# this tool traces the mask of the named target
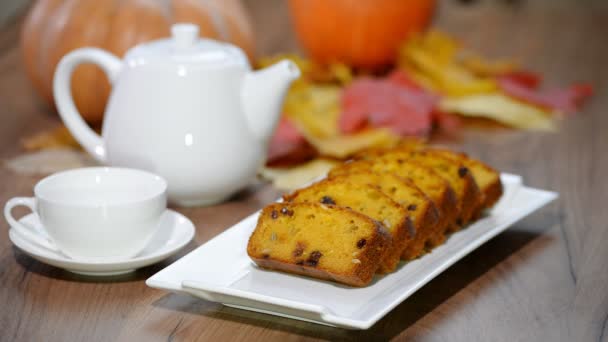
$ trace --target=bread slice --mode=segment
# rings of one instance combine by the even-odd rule
[[[445,157],[431,150],[417,150],[397,149],[388,152],[382,156],[383,159],[410,160],[415,161],[433,170],[447,181],[455,192],[457,200],[457,215],[453,225],[450,228],[451,232],[457,230],[464,226],[472,218],[474,211],[478,207],[481,200],[481,195],[478,187],[468,168],[461,163]]]
[[[353,286],[364,286],[369,284],[391,244],[391,237],[379,223],[366,216],[346,208],[310,203],[276,203],[268,206],[261,212],[257,225],[248,242],[247,253],[258,266],[265,268],[330,280]]]
[[[387,230],[391,234],[393,243],[379,268],[380,273],[391,272],[397,267],[401,254],[412,240],[415,232],[406,210],[376,187],[368,185],[361,185],[353,184],[343,179],[326,179],[312,185],[285,196],[285,200],[289,202],[306,202],[319,203],[327,205],[335,205],[352,209],[380,222]]]
[[[356,171],[332,177],[336,179],[343,179],[348,182],[354,184],[369,184],[377,187],[407,210],[415,230],[415,235],[412,241],[404,251],[401,256],[402,259],[407,260],[413,259],[418,257],[425,253],[425,246],[434,233],[436,224],[439,222],[439,212],[436,206],[419,188],[410,181],[405,178],[400,177],[392,172],[376,172],[371,170],[364,171]]]
[[[341,174],[350,173],[362,170],[372,170],[376,172],[393,172],[398,175],[411,181],[420,189],[432,200],[439,211],[439,222],[435,225],[435,229],[427,241],[427,247],[430,248],[439,245],[445,241],[445,234],[448,228],[456,218],[456,196],[453,190],[447,181],[431,169],[411,160],[405,160],[394,158],[386,158],[382,156],[371,160],[363,160],[348,162],[340,165],[330,170],[329,175],[330,178]]]
[[[475,219],[481,215],[482,211],[493,206],[503,194],[503,186],[500,177],[500,173],[486,164],[478,160],[471,158],[464,153],[456,152],[444,149],[432,147],[428,149],[438,154],[458,162],[462,164],[469,169],[479,188],[481,195],[481,199],[477,207],[474,208],[472,218]]]
[[[427,145],[423,140],[417,139],[405,139],[396,146],[392,148],[381,148],[365,150],[355,155],[355,159],[372,159],[392,152],[399,151],[405,152],[415,150],[425,150],[433,154],[447,158],[468,168],[479,189],[480,194],[480,198],[477,204],[473,209],[469,219],[475,219],[479,217],[482,211],[493,206],[503,194],[503,187],[500,178],[500,173],[486,164],[478,160],[471,158],[464,153],[456,152],[443,148]]]

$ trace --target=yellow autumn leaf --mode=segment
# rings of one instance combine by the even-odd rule
[[[376,148],[391,147],[398,143],[399,137],[388,130],[382,129],[372,129],[363,131],[349,135],[343,135],[321,139],[304,135],[311,145],[316,148],[319,153],[324,156],[343,159],[365,149]]]
[[[434,55],[439,63],[446,64],[454,60],[455,56],[461,48],[461,44],[452,37],[438,30],[431,30],[424,35],[421,43],[421,47]]]
[[[287,190],[293,190],[306,185],[323,177],[327,174],[329,170],[339,164],[339,162],[325,159],[316,159],[291,168],[264,168],[260,171],[260,175],[265,179],[271,181],[276,188]]]
[[[22,144],[25,150],[30,151],[43,150],[57,148],[80,148],[79,144],[73,137],[69,130],[62,125],[62,126],[38,133],[27,137],[22,140]]]
[[[435,81],[431,77],[415,68],[408,66],[404,66],[403,68],[407,73],[408,76],[417,84],[428,90],[435,92],[440,92],[441,90]]]
[[[496,90],[496,84],[492,79],[478,77],[464,66],[459,64],[456,59],[456,53],[459,46],[454,42],[450,42],[449,38],[442,34],[436,32],[427,34],[419,44],[413,43],[406,44],[401,51],[401,60],[400,65],[410,72],[414,74],[414,79],[422,81],[421,85],[449,96],[462,96],[475,94],[492,92]]]
[[[340,84],[345,85],[351,83],[354,77],[352,69],[344,63],[331,63],[328,67],[330,73]]]
[[[488,118],[509,126],[522,129],[539,130],[550,131],[555,129],[555,125],[550,114],[536,107],[520,102],[502,94],[496,93],[491,94],[476,95],[454,98],[446,98],[441,101],[439,106],[442,111],[457,113],[464,116]]]
[[[518,65],[515,61],[505,60],[490,61],[485,59],[480,56],[471,53],[467,53],[460,59],[460,63],[471,72],[477,75],[485,77],[491,77],[505,74],[514,71],[518,69]]]
[[[338,120],[340,113],[340,106],[339,99],[341,90],[340,87],[332,85],[317,85],[307,84],[290,89],[285,101],[283,110],[287,117],[290,118],[299,129],[304,131],[305,135],[320,138],[335,136],[339,134],[338,124]]]

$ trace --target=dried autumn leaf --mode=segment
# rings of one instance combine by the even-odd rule
[[[453,138],[457,137],[462,127],[461,117],[455,114],[449,113],[444,112],[440,110],[435,110],[433,113],[433,119],[437,132],[441,134],[445,137],[449,137]]]
[[[446,64],[454,60],[462,45],[457,40],[443,32],[438,30],[431,30],[424,34],[418,42],[418,46],[422,49],[425,50],[434,55],[436,60],[442,64]]]
[[[327,174],[329,170],[336,166],[339,162],[323,159],[316,159],[292,168],[264,168],[260,171],[260,175],[265,179],[271,181],[276,188],[287,190],[294,190],[323,177]]]
[[[486,77],[493,77],[507,74],[513,72],[518,69],[518,64],[509,60],[504,60],[490,61],[468,51],[465,55],[459,59],[462,65],[477,76]]]
[[[441,90],[434,80],[428,75],[415,68],[412,68],[407,66],[402,68],[409,76],[412,79],[418,84],[424,88],[435,93],[439,93]]]
[[[339,86],[304,84],[306,85],[291,89],[286,98],[283,109],[287,117],[291,119],[299,129],[305,131],[307,136],[321,138],[335,136],[339,134],[337,123],[340,112],[339,98],[341,90]]]
[[[313,64],[313,68],[309,73],[304,75],[306,80],[313,83],[322,84],[330,84],[345,85],[351,82],[354,77],[353,72],[346,64],[340,63],[329,63],[331,64],[323,65]]]
[[[542,81],[542,76],[538,74],[529,71],[521,70],[510,72],[500,76],[496,78],[498,82],[505,81],[514,82],[520,86],[525,87],[531,89],[538,89]]]
[[[340,84],[345,85],[349,84],[353,79],[354,77],[352,69],[344,63],[331,63],[328,67],[330,73]]]
[[[515,128],[546,131],[555,129],[555,125],[549,113],[536,107],[525,104],[499,93],[476,95],[456,98],[445,98],[440,103],[439,108],[444,111],[457,113],[466,116],[488,118]]]
[[[429,55],[417,52],[413,52],[412,59],[420,69],[422,69],[430,78],[434,80],[436,87],[443,93],[449,96],[462,96],[482,93],[493,92],[496,88],[496,83],[491,79],[481,78],[476,76],[465,68],[453,63],[443,64],[439,64]]]
[[[400,66],[411,72],[415,78],[421,80],[421,84],[450,96],[461,96],[491,92],[496,89],[496,83],[491,79],[477,76],[463,65],[459,64],[456,57],[459,47],[454,40],[445,35],[435,31],[405,45],[400,51]]]
[[[66,127],[62,126],[50,130],[41,132],[23,139],[22,144],[25,150],[30,151],[42,150],[56,148],[63,148],[67,147],[74,148],[79,148],[80,146]]]
[[[274,134],[269,143],[267,159],[267,163],[272,163],[277,160],[287,156],[302,148],[302,146],[307,144],[304,138],[290,120],[285,117],[282,117],[276,129]]]
[[[429,133],[432,127],[432,113],[437,103],[437,96],[423,89],[403,71],[399,70],[382,79],[359,78],[343,90],[341,99],[342,109],[339,122],[340,130],[346,133],[352,133],[368,127],[385,128],[400,136],[413,135],[425,135]]]
[[[462,69],[454,68],[446,69],[445,73],[441,81],[443,92],[449,96],[462,96],[487,93],[492,92],[496,90],[496,84],[493,80],[477,78]]]
[[[544,90],[538,90],[528,86],[516,80],[507,78],[501,78],[498,83],[501,90],[507,95],[527,103],[541,107],[549,110],[553,110],[565,114],[572,114],[578,111],[584,100],[588,97],[592,95],[593,91],[590,85],[586,84],[575,84],[565,88],[559,88]]]
[[[399,137],[387,130],[381,129],[374,129],[364,131],[349,135],[344,135],[321,139],[313,137],[307,137],[308,142],[315,147],[322,156],[344,159],[354,154],[359,151],[370,148],[380,148],[393,146],[399,141]]]

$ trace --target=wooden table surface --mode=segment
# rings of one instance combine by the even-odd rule
[[[538,133],[514,131],[467,131],[455,145],[507,172],[521,174],[529,185],[560,192],[560,200],[517,224],[475,251],[426,285],[367,331],[349,331],[230,308],[184,295],[174,294],[146,287],[145,279],[273,199],[278,193],[268,185],[250,189],[231,201],[211,208],[177,209],[196,222],[197,232],[194,241],[178,256],[124,277],[102,281],[82,277],[39,263],[12,246],[6,234],[7,224],[3,221],[0,242],[0,341],[85,341],[228,340],[333,340],[372,339],[470,341],[525,341],[538,340],[587,341],[608,340],[608,211],[605,206],[608,199],[608,133],[608,95],[606,85],[608,78],[608,7],[600,1],[510,1],[486,0],[463,4],[457,1],[443,1],[435,24],[460,37],[476,50],[491,56],[517,56],[526,66],[543,73],[549,83],[563,84],[584,79],[594,85],[596,94],[580,115],[563,121],[557,133]],[[20,154],[19,139],[58,123],[56,116],[38,102],[22,72],[17,44],[19,21],[0,30],[0,158],[6,159]],[[260,53],[270,53],[296,49],[283,0],[255,0],[247,3],[255,20]],[[0,171],[0,204],[16,195],[29,195],[38,178],[16,174],[3,167]]]

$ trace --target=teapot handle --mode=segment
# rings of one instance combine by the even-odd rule
[[[106,163],[106,153],[104,144],[102,138],[92,129],[85,122],[75,106],[72,96],[70,86],[72,73],[79,64],[84,63],[94,63],[101,67],[109,78],[110,83],[114,83],[122,67],[122,61],[115,56],[103,50],[95,48],[82,48],[73,51],[64,56],[58,65],[54,75],[53,86],[54,97],[57,109],[63,121],[78,142],[82,145],[85,150],[101,163]]]

